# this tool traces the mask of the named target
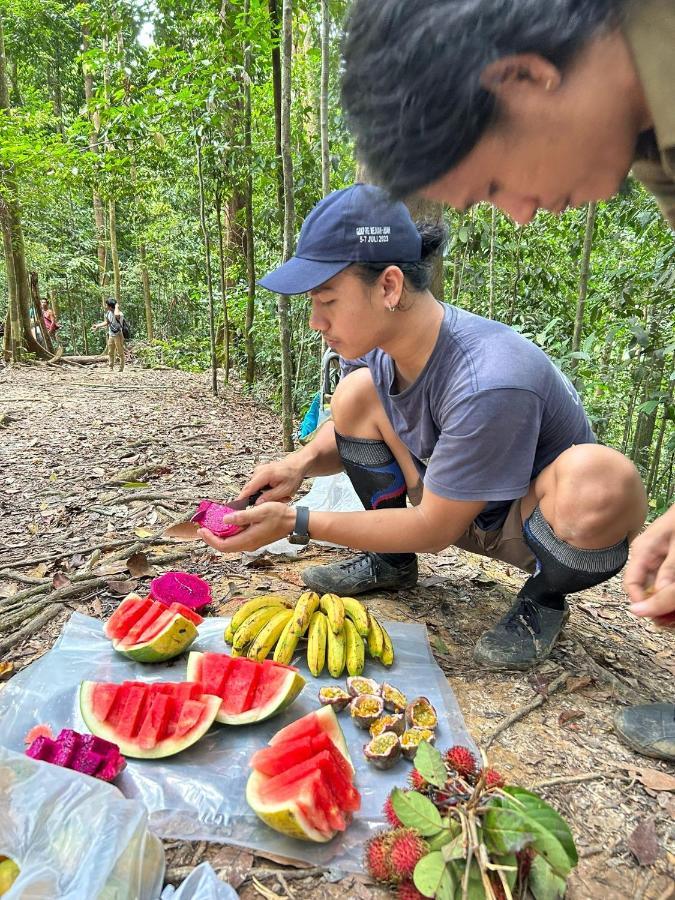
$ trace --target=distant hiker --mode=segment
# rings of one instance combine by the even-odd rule
[[[93,325],[92,330],[108,329],[108,340],[107,347],[110,369],[114,370],[115,356],[119,358],[120,372],[124,371],[125,359],[124,348],[125,344],[124,329],[124,316],[114,298],[109,298],[106,302],[107,308],[104,321]]]
[[[51,336],[55,335],[60,326],[56,320],[55,314],[51,307],[49,299],[42,299],[42,314],[46,330]]]

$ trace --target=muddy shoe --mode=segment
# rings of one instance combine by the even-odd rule
[[[333,593],[339,596],[352,596],[374,590],[397,590],[411,588],[417,583],[418,573],[417,558],[402,566],[395,566],[381,558],[377,553],[363,553],[350,559],[327,565],[308,567],[301,573],[304,584],[310,589],[320,594]]]
[[[614,726],[618,736],[624,743],[641,755],[673,762],[675,758],[675,703],[653,703],[626,708],[617,713],[614,720]]]
[[[526,597],[519,596],[509,612],[491,628],[481,636],[474,651],[474,660],[483,667],[493,670],[529,670],[549,656],[569,615],[569,607],[565,601],[563,609],[553,609],[539,604]]]

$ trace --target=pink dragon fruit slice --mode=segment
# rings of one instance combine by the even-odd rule
[[[54,740],[42,735],[37,736],[26,750],[26,754],[31,757],[93,776],[105,781],[111,781],[126,767],[126,761],[115,744],[91,735],[82,735],[71,729],[63,729]]]
[[[63,729],[59,734],[55,740],[56,748],[51,762],[62,767],[71,768],[71,760],[73,760],[79,747],[79,734],[73,730],[69,729]]]
[[[217,536],[222,537],[229,537],[237,534],[243,530],[240,527],[232,524],[223,524],[223,516],[230,515],[236,511],[227,506],[219,504],[209,500],[202,500],[196,512],[193,516],[191,521],[195,522],[207,529]]]
[[[96,777],[103,781],[110,782],[114,780],[126,766],[126,762],[124,758],[121,754],[117,753],[116,756],[110,755],[96,773]]]
[[[31,758],[48,762],[52,762],[53,756],[56,750],[56,743],[51,739],[42,734],[34,739],[25,752]]]
[[[70,768],[81,773],[94,776],[105,763],[105,758],[101,755],[92,751],[86,750],[80,748],[72,761]]]
[[[151,598],[160,602],[169,608],[172,603],[179,603],[190,609],[198,610],[210,603],[212,599],[211,589],[208,583],[196,575],[178,571],[169,571],[151,581],[150,592]]]

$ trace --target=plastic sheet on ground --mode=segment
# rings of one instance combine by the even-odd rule
[[[315,478],[311,490],[293,506],[302,505],[311,510],[330,512],[346,512],[363,511],[363,505],[346,474],[342,472],[337,474]],[[293,545],[285,538],[255,550],[243,553],[244,558],[253,559],[265,553],[290,557],[297,557],[303,548],[302,545]],[[313,542],[329,546],[339,546],[331,542]]]
[[[178,889],[168,886],[163,891],[160,900],[235,900],[239,896],[231,886],[219,880],[215,872],[209,863],[202,863],[184,880]]]
[[[392,787],[404,785],[411,765],[404,760],[386,773],[369,766],[361,751],[369,732],[357,729],[346,712],[339,716],[356,770],[355,783],[362,796],[362,808],[347,831],[327,844],[310,844],[281,836],[262,823],[245,803],[245,789],[249,760],[254,751],[265,745],[281,727],[318,707],[318,687],[334,681],[327,675],[315,680],[308,673],[305,659],[299,654],[295,661],[308,682],[298,699],[282,714],[264,723],[243,727],[216,726],[193,747],[169,759],[149,761],[131,760],[116,783],[127,797],[140,800],[149,811],[149,825],[159,836],[172,839],[203,840],[236,844],[313,865],[327,866],[346,872],[362,872],[363,844],[372,832],[383,825],[382,806]],[[54,649],[10,680],[0,694],[0,744],[21,752],[27,731],[39,723],[49,723],[55,732],[64,727],[87,731],[78,708],[78,684],[83,680],[121,682],[125,680],[180,681],[186,677],[186,658],[153,666],[135,663],[114,652],[104,635],[102,622],[76,613],[72,615]],[[475,750],[466,732],[459,707],[443,673],[432,658],[425,625],[387,622],[395,646],[396,661],[391,670],[369,661],[364,674],[396,685],[411,698],[420,694],[429,698],[439,713],[437,743],[440,749],[461,742]],[[222,636],[228,619],[208,617],[199,627],[199,637],[190,649],[215,652],[226,652]]]
[[[0,748],[0,854],[13,859],[20,868],[20,874],[3,900],[56,900],[157,900],[162,887],[165,865],[162,843],[147,829],[147,813],[142,803],[125,799],[116,787],[90,777]],[[3,737],[6,733],[4,718],[0,715]]]

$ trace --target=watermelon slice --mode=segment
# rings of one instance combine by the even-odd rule
[[[261,819],[274,829],[288,836],[308,841],[325,842],[347,828],[352,814],[360,808],[360,796],[353,784],[353,768],[340,727],[332,707],[324,707],[307,715],[281,730],[272,738],[268,747],[255,753],[250,762],[253,769],[247,784],[247,802]]]
[[[114,650],[137,662],[147,663],[168,661],[184,652],[197,636],[197,627],[203,620],[198,614],[178,603],[173,603],[168,608],[163,604],[150,598],[142,598],[132,593],[124,599],[105,625],[104,632],[112,641]]]
[[[169,607],[176,603],[193,610],[198,610],[212,602],[212,595],[210,585],[198,576],[193,574],[180,571],[169,571],[154,579],[150,585],[150,597],[155,600]]]
[[[269,659],[261,662],[244,658],[233,658],[225,654],[204,653],[193,651],[188,656],[187,679],[198,684],[203,692],[221,697],[222,703],[216,721],[231,725],[242,725],[262,721],[276,715],[292,703],[304,687],[305,681],[296,669],[278,665]]]
[[[233,536],[241,532],[242,528],[233,524],[224,524],[223,520],[224,516],[233,514],[235,510],[228,506],[218,504],[210,500],[202,500],[191,520],[219,537],[228,537]]]
[[[221,702],[220,698],[206,694],[195,684],[126,682],[114,684],[85,681],[80,686],[80,709],[85,722],[92,734],[116,744],[124,756],[151,759],[166,757],[180,752],[193,744],[207,732],[215,720]]]

